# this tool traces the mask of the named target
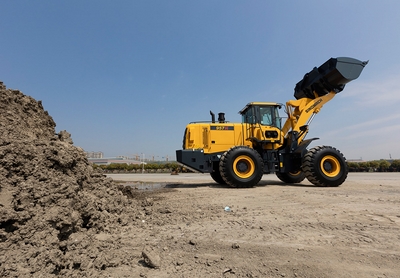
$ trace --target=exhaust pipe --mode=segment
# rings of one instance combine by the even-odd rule
[[[212,118],[212,123],[215,123],[215,115],[210,109],[211,120]]]

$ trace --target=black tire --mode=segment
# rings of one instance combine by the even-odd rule
[[[302,164],[302,170],[305,174],[306,178],[312,183],[317,186],[336,187],[342,184],[346,180],[348,173],[348,167],[346,163],[346,160],[342,153],[336,149],[330,146],[317,146],[317,147],[310,149],[304,157]]]
[[[186,148],[186,139],[187,127],[184,132],[183,141],[182,145],[182,149],[185,150]]]
[[[237,146],[230,149],[222,155],[219,166],[220,173],[225,182],[231,187],[246,188],[255,186],[261,179],[263,175],[263,161],[260,155],[255,150],[245,146]]]
[[[213,180],[219,184],[224,185],[226,185],[226,183],[222,177],[220,172],[219,169],[219,163],[216,163],[216,161],[213,165],[213,172],[210,173],[211,176]]]
[[[277,172],[276,175],[280,180],[286,183],[301,183],[305,178],[306,177],[304,172],[300,171],[292,173],[292,172],[287,173],[283,173]]]

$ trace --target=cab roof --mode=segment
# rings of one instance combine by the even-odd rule
[[[239,114],[243,114],[248,109],[253,106],[275,106],[281,108],[281,106],[284,104],[272,102],[251,102],[247,104],[243,109],[239,111]]]

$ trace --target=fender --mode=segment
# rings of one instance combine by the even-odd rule
[[[303,155],[307,150],[307,148],[311,142],[315,140],[319,140],[319,138],[309,138],[311,139],[303,140],[294,151],[294,153],[298,153],[302,155],[303,157]]]

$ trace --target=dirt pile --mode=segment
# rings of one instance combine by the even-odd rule
[[[121,188],[103,175],[93,170],[82,149],[74,146],[68,132],[55,133],[55,123],[52,118],[43,108],[41,103],[17,90],[8,89],[0,82],[0,252],[0,277],[17,277],[43,276],[48,277],[53,275],[82,277],[89,276],[101,277],[101,271],[109,267],[117,266],[124,263],[123,258],[114,255],[122,243],[105,241],[98,238],[100,232],[112,233],[114,229],[120,229],[129,223],[134,222],[137,213],[135,199],[126,197],[134,193],[123,194]]]

